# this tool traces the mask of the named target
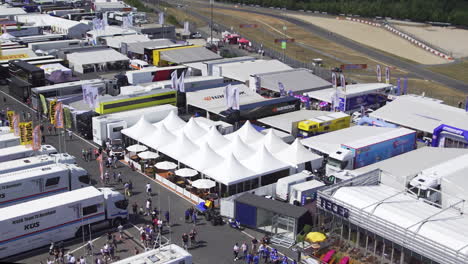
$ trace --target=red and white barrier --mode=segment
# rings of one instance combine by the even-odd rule
[[[417,40],[402,32],[401,32],[394,28],[389,26],[390,25],[385,25],[384,28],[397,35],[409,41],[413,44],[419,46],[419,47],[424,49],[429,52],[433,53],[435,55],[443,58],[449,60],[453,60],[453,57],[438,51]]]

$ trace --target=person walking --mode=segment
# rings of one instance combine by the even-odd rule
[[[45,136],[43,133],[41,136],[42,142],[41,140],[42,144],[46,143]]]
[[[73,134],[71,130],[69,130],[67,131],[70,142],[72,140],[72,136]]]
[[[113,173],[113,180],[115,184],[117,181],[117,174],[114,170]]]
[[[109,171],[108,173],[107,169],[104,176],[105,176],[105,184],[108,185],[110,181]]]
[[[92,159],[92,150],[93,152],[92,148],[89,148],[87,152],[87,157],[88,161],[91,161]]]
[[[84,161],[87,161],[87,156],[86,149],[82,149],[82,157]]]
[[[48,127],[48,131],[49,135],[52,135],[52,125],[49,125]]]
[[[259,264],[260,260],[260,257],[256,254],[254,254],[253,259],[253,264]]]
[[[196,232],[194,228],[193,230],[191,230],[190,234],[189,232],[190,244],[191,248],[194,248],[196,245]]]
[[[235,243],[234,247],[233,248],[234,261],[237,261],[239,257],[239,248],[238,243]]]
[[[253,258],[253,256],[251,252],[248,252],[245,259],[246,263],[247,264],[252,264]]]
[[[146,202],[146,211],[145,215],[150,215],[151,211],[151,203],[152,205],[151,200],[149,197]]]
[[[117,183],[122,184],[123,182],[122,177],[122,173],[120,172],[118,172],[117,177]]]
[[[113,166],[116,170],[117,168],[117,164],[118,160],[117,156],[114,155],[113,158]]]
[[[270,251],[268,247],[265,247],[265,249],[263,253],[263,258],[265,263],[267,263],[270,255]]]
[[[147,196],[151,197],[152,195],[152,191],[151,184],[148,182],[146,185],[146,190]]]
[[[194,225],[197,225],[197,212],[193,212],[192,217],[192,221]]]
[[[246,258],[248,250],[248,248],[247,243],[244,242],[243,244],[242,242],[241,249],[243,253],[243,254],[242,258]]]
[[[82,257],[81,255],[79,263],[82,264],[86,264],[86,260],[83,255]]]
[[[93,254],[93,248],[92,241],[88,241],[85,248],[86,250],[86,255],[92,256]]]
[[[185,222],[187,223],[189,221],[190,217],[190,211],[191,210],[187,209],[185,211]]]
[[[167,225],[170,226],[170,215],[169,211],[166,211],[164,217],[165,215],[165,220]]]
[[[123,227],[121,223],[120,223],[118,227],[117,227],[119,234],[120,241],[121,240],[123,240]]]
[[[254,237],[251,242],[252,244],[252,252],[256,252],[257,250],[258,240]]]
[[[189,238],[187,234],[185,232],[182,236],[183,246],[185,250],[188,250],[188,240]]]
[[[134,255],[138,255],[139,253],[139,251],[137,247],[134,247]]]

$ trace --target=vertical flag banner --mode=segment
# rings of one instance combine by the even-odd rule
[[[10,132],[13,132],[14,130],[13,122],[13,118],[15,114],[15,112],[13,111],[7,111],[7,117],[10,129]]]
[[[32,138],[33,142],[32,147],[35,151],[39,150],[41,147],[42,141],[41,143],[42,137],[40,127],[40,125],[37,125],[33,130],[33,134]]]
[[[231,106],[233,110],[240,110],[240,105],[239,98],[240,94],[239,89],[238,87],[233,87],[235,88],[231,89]]]
[[[178,85],[177,70],[174,70],[171,74],[171,89],[176,90],[178,89]]]
[[[258,76],[254,76],[255,80],[255,92],[259,93],[261,89],[261,85],[260,78]]]
[[[49,115],[51,124],[55,125],[55,106],[57,103],[57,99],[53,99],[55,100],[50,101],[49,108]]]
[[[365,110],[364,106],[361,105],[360,108],[361,117],[364,117],[365,115]]]
[[[408,78],[406,77],[404,78],[403,87],[403,94],[407,94],[408,84]]]
[[[165,21],[164,16],[164,12],[160,12],[159,15],[159,19],[158,23],[161,25],[163,25],[165,23],[164,19]]]
[[[333,88],[337,88],[337,77],[335,72],[332,72],[332,82]]]
[[[224,89],[224,96],[227,109],[228,108],[230,108],[230,96],[231,84],[228,84]]]
[[[399,77],[397,80],[397,95],[400,96],[401,94],[401,80]]]
[[[65,107],[63,108],[65,123],[65,128],[70,129],[72,128],[72,115],[69,108]]]
[[[19,114],[15,114],[13,117],[12,121],[13,125],[13,132],[15,136],[20,136],[20,129],[19,125],[20,121],[20,117]]]
[[[278,82],[279,92],[280,90],[280,96],[285,96],[285,88],[282,82]]]
[[[376,70],[377,78],[378,82],[381,82],[382,81],[382,77],[381,66],[379,65],[378,64]]]
[[[64,119],[63,110],[63,106],[62,102],[60,102],[56,104],[55,109],[55,121],[56,119],[55,126],[57,128],[64,128]]]
[[[32,122],[20,122],[19,126],[20,134],[20,144],[23,145],[31,145],[33,140],[33,131]]]
[[[385,72],[385,80],[386,84],[389,84],[390,82],[390,68],[388,67],[386,67]]]
[[[346,92],[346,82],[344,74],[341,74],[340,77],[340,82],[344,92],[345,90]]]
[[[88,104],[89,106],[93,108],[97,108],[98,106],[98,88],[90,85],[82,85],[83,97],[84,102]]]
[[[43,94],[39,94],[40,100],[42,104],[42,109],[43,113],[47,115],[48,114],[48,110],[46,100]]]
[[[101,182],[104,182],[104,176],[103,159],[103,153],[101,153],[96,160],[97,161],[99,165],[100,175]]]
[[[185,85],[184,81],[185,82],[184,78],[185,74],[183,72],[178,80],[178,91],[182,93],[185,93]]]
[[[465,111],[468,112],[468,96],[466,97],[465,106]]]
[[[105,27],[108,26],[109,26],[108,21],[108,12],[105,12],[103,16],[103,22]]]
[[[189,22],[187,21],[184,22],[184,26],[183,33],[186,34],[190,34],[189,26]]]
[[[128,26],[131,27],[133,27],[133,15],[131,12],[127,17],[128,22]]]

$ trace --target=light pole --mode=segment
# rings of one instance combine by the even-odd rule
[[[210,30],[210,45],[212,45],[213,41],[213,6],[214,0],[210,0],[211,11],[211,15]]]

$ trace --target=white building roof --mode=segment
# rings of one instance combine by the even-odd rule
[[[328,115],[331,113],[326,111],[304,110],[296,111],[277,115],[261,118],[257,120],[259,122],[271,127],[276,128],[289,133],[292,133],[292,123],[307,120],[321,116]]]
[[[342,91],[342,87],[338,87],[339,94],[344,94],[348,97],[350,97],[361,94],[367,94],[378,90],[385,89],[389,89],[394,86],[390,84],[380,83],[363,83],[361,84],[356,84],[346,85],[346,91]],[[332,96],[335,94],[336,90],[335,88],[326,88],[328,89],[323,89],[305,93],[304,95],[308,95],[311,98],[322,101],[330,103],[332,102]]]
[[[0,8],[0,17],[10,16],[17,15],[24,15],[28,13],[21,8],[16,8],[10,7],[8,8]]]
[[[441,124],[449,125],[461,129],[468,130],[468,113],[462,109],[443,104],[438,101],[434,101],[429,98],[411,95],[404,95],[399,97],[392,102],[388,103],[379,109],[369,114],[372,117],[384,120],[388,122],[411,128],[432,134],[434,129]]]
[[[72,20],[65,19],[60,17],[51,16],[46,14],[30,14],[23,16],[19,16],[15,19],[19,22],[28,24],[32,24],[35,26],[50,26],[54,28],[59,28],[68,30],[78,25],[82,26],[86,26],[87,28],[91,28],[87,24],[80,22]]]
[[[150,40],[147,36],[138,34],[136,35],[131,35],[117,36],[103,37],[103,38],[106,42],[107,45],[113,48],[120,49],[123,42],[127,43],[140,42],[150,41]]]
[[[335,131],[330,132],[301,140],[302,144],[308,148],[322,153],[328,154],[337,150],[342,144],[379,135],[387,133],[391,131],[395,130],[395,128],[389,128],[369,126],[354,126],[342,129]]]
[[[214,67],[222,67],[222,75],[223,77],[239,81],[244,82],[248,81],[251,75],[288,70],[292,69],[291,67],[277,60],[257,60],[253,61],[246,61],[230,63],[222,64]]]
[[[402,228],[415,232],[426,239],[434,241],[446,246],[456,251],[460,250],[461,254],[468,255],[468,235],[468,217],[459,213],[455,210],[450,209],[444,211],[421,200],[415,198],[406,193],[397,194],[400,191],[384,185],[376,186],[363,186],[343,187],[338,189],[332,196],[346,204],[356,207],[370,213],[376,217],[387,221]]]
[[[125,29],[120,27],[114,26],[106,26],[104,30],[91,30],[86,33],[92,37],[109,37],[117,35],[135,35],[138,33],[134,30],[130,29]]]
[[[227,109],[227,108],[224,96],[224,87],[216,87],[218,88],[205,89],[186,93],[187,104],[203,109],[213,113],[219,113]],[[239,98],[240,102],[240,106],[244,105],[259,102],[266,101],[269,99],[266,99],[250,89],[246,86],[242,84],[235,84],[231,87],[237,87],[240,93]]]
[[[100,64],[109,62],[124,61],[128,61],[129,58],[122,54],[112,49],[108,49],[106,50],[95,50],[83,51],[67,54],[67,60],[73,65],[81,65],[96,64]]]
[[[129,257],[112,263],[117,264],[144,264],[148,263],[166,264],[175,263],[176,260],[178,264],[179,263],[192,263],[184,260],[190,255],[189,259],[191,259],[191,254],[179,246],[174,244],[166,245],[160,248],[146,251],[134,256]]]
[[[293,69],[287,70],[267,73],[255,74],[260,80],[260,86],[263,88],[278,92],[280,91],[278,84],[280,82],[284,85],[285,91],[291,91],[297,93],[302,93],[325,88],[331,87],[332,84],[316,75],[315,75],[310,71],[306,69]]]

